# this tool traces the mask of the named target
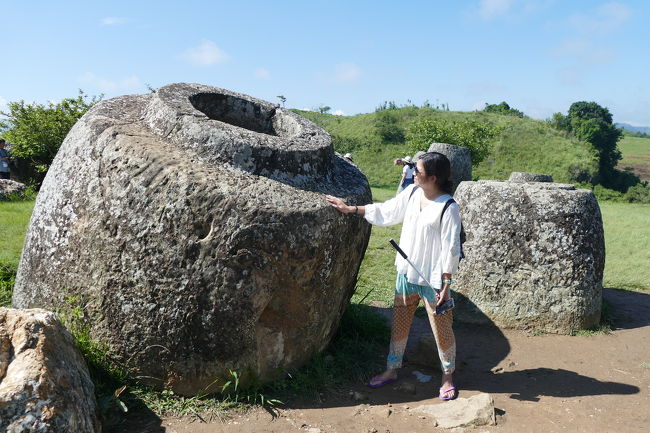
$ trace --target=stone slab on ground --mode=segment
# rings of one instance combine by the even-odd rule
[[[424,405],[413,408],[413,411],[423,413],[435,420],[437,426],[445,428],[451,428],[490,425],[495,425],[496,421],[493,397],[485,393],[481,393],[468,398],[460,398],[439,404],[429,405]]]

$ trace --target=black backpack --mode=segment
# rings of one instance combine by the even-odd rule
[[[461,226],[460,241],[461,245],[460,252],[460,260],[464,259],[465,257],[463,246],[466,239],[466,236],[463,225],[461,220]],[[440,224],[442,223],[442,219],[447,209],[452,203],[456,203],[454,199],[450,198],[445,204],[440,218]],[[415,186],[412,190],[409,196],[409,202],[414,192],[420,187]]]

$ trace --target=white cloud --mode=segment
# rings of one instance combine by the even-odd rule
[[[182,58],[189,62],[195,66],[209,66],[227,61],[229,58],[228,54],[221,49],[213,42],[209,40],[203,40],[199,45],[189,48],[182,54]]]
[[[579,13],[572,15],[569,19],[569,23],[576,31],[587,33],[599,33],[611,31],[622,26],[632,15],[632,11],[626,4],[615,2],[611,2],[602,5],[586,13]]]
[[[481,19],[487,21],[499,18],[518,19],[537,13],[553,5],[557,0],[479,0],[478,4],[470,10],[470,15],[477,16]]]
[[[350,83],[358,81],[362,74],[361,69],[356,65],[352,63],[340,63],[335,66],[335,70],[334,75],[335,81],[342,83]]]
[[[101,19],[101,24],[104,26],[109,26],[125,24],[127,21],[127,19],[123,17],[105,17]]]
[[[566,39],[551,52],[558,57],[567,57],[573,59],[579,64],[585,66],[600,66],[613,63],[616,59],[617,55],[615,51],[606,48],[600,45],[597,45],[588,40],[580,38]]]
[[[332,112],[333,115],[337,115],[341,116],[345,115],[345,112],[343,110],[337,109]]]
[[[90,72],[88,72],[79,78],[80,83],[93,87],[103,93],[112,94],[118,93],[122,94],[135,93],[142,93],[145,87],[144,83],[135,75],[128,76],[118,80],[113,80],[98,76]]]
[[[480,0],[478,13],[482,19],[489,20],[498,16],[504,15],[510,11],[513,5],[514,0]]]
[[[269,70],[265,68],[257,68],[254,74],[256,78],[264,80],[268,80],[271,78]]]
[[[0,97],[0,111],[5,112],[7,108],[8,101],[2,97]]]

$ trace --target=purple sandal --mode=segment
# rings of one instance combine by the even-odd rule
[[[446,389],[444,389],[441,387],[439,391],[439,398],[444,401],[448,401],[456,399],[458,394],[455,385],[451,384],[453,385]],[[449,393],[450,391],[454,391],[453,392],[452,396],[446,396],[445,394]]]
[[[380,376],[374,376],[367,385],[371,388],[376,389],[389,384],[396,381],[397,379],[398,378],[393,378],[383,379],[382,380]]]

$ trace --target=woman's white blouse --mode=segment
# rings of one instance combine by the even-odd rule
[[[460,241],[461,221],[458,204],[452,202],[446,210],[441,222],[441,216],[445,203],[452,197],[448,194],[441,195],[430,203],[420,211],[420,203],[423,198],[422,188],[418,188],[411,197],[411,192],[416,185],[410,185],[394,198],[382,203],[366,205],[364,217],[370,223],[374,225],[385,226],[403,223],[399,245],[413,263],[417,266],[434,288],[441,288],[442,273],[454,274],[457,270],[460,257]],[[398,273],[406,275],[409,282],[413,284],[422,285],[428,285],[400,254],[396,254],[395,264]]]

